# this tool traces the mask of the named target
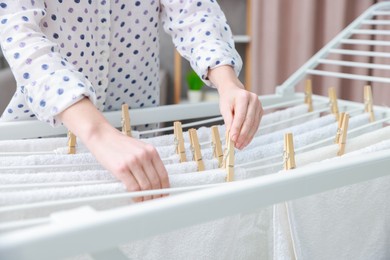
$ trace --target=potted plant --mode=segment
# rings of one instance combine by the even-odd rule
[[[188,98],[190,103],[196,103],[201,101],[202,99],[202,93],[201,89],[203,88],[204,84],[202,80],[200,78],[196,73],[196,72],[192,70],[187,73],[186,78],[187,83],[188,87]]]

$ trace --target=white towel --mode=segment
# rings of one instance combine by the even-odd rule
[[[109,181],[114,181],[117,179],[107,171],[103,170],[99,170],[93,171],[89,170],[87,171],[79,171],[57,172],[46,172],[11,174],[0,174],[0,185],[31,184],[47,183],[70,182],[100,181],[102,180]]]
[[[120,247],[130,259],[257,259],[263,256],[267,256],[269,251],[268,246],[269,239],[264,230],[269,228],[270,214],[270,209],[266,208],[250,213],[240,214],[187,228],[124,245]],[[124,192],[124,187],[119,184],[111,184],[98,187],[94,185],[83,187],[74,187],[66,189],[46,189],[40,191],[11,193],[5,193],[1,200],[11,200],[15,203],[28,200],[29,202],[47,200],[59,199],[64,197],[82,197],[99,193],[108,193],[113,194],[119,192]],[[182,175],[177,175],[171,182],[173,187],[181,187],[199,184],[221,183],[225,181],[226,173],[221,170],[217,171],[212,171],[199,174],[197,173]],[[44,211],[40,212],[31,213],[24,216],[15,216],[20,219],[45,216],[51,212]],[[239,169],[235,169],[237,179],[246,179],[246,175],[245,170]],[[1,221],[9,220],[8,215],[1,215]],[[107,202],[106,208],[111,208],[113,203]],[[124,206],[130,203],[123,200]],[[105,206],[99,205],[98,208],[101,209]],[[114,206],[118,206],[117,202]]]
[[[284,144],[282,140],[279,142],[273,143],[266,145],[246,150],[240,152],[236,152],[236,156],[235,161],[237,165],[244,163],[250,162],[254,162],[256,160],[280,154],[282,157]],[[335,136],[338,127],[337,123],[333,123],[320,129],[316,129],[299,135],[294,137],[294,148],[297,149],[318,141],[323,140],[332,136]],[[357,127],[362,125],[367,124],[369,119],[367,114],[365,114],[350,118],[349,129],[353,129]],[[274,160],[269,161],[273,162]]]
[[[264,115],[261,121],[260,126],[264,126],[272,124],[297,116],[302,115],[308,112],[308,105],[306,104],[301,104],[303,105],[299,105],[285,109],[279,110],[278,111],[267,114]]]
[[[390,177],[384,177],[376,179],[299,199],[291,202],[283,203],[274,206],[274,259],[280,260],[285,259],[294,259],[296,253],[297,259],[388,259],[390,255],[388,248],[388,242],[390,238],[390,203],[387,199],[390,195]],[[349,160],[353,162],[356,155],[365,154],[383,150],[390,149],[390,139],[378,143],[376,139],[384,133],[388,134],[390,127],[355,138],[351,150],[372,142],[372,145],[337,158],[325,160],[315,164],[331,164],[335,161],[342,160]],[[300,164],[301,157],[297,157],[297,164]]]
[[[305,114],[308,110],[308,106],[305,104],[303,104],[271,113],[263,116],[261,122],[261,127],[276,123],[296,116]],[[144,141],[151,144],[156,147],[163,146],[169,146],[173,144],[174,138],[172,134],[145,139],[141,139]],[[197,130],[198,138],[200,143],[211,143],[211,131],[209,127],[201,127]],[[225,125],[218,125],[218,130],[223,140],[224,134],[226,130]],[[190,143],[188,131],[183,131],[184,142],[188,145]],[[281,125],[283,124],[278,125],[279,129],[291,124],[297,124],[302,121],[292,122],[287,124]],[[303,119],[307,121],[307,118]],[[261,131],[258,132],[261,133]]]
[[[8,140],[0,141],[0,153],[13,152],[51,152],[57,150],[57,153],[64,153],[66,149],[67,139],[65,136],[60,138],[42,138],[36,139],[14,140]],[[273,123],[298,115],[305,113],[307,110],[307,105],[300,105],[279,111],[263,116],[261,125],[264,126]],[[161,146],[172,145],[174,139],[172,134],[168,135],[164,135],[140,140],[142,140],[155,146]],[[198,129],[198,138],[200,142],[211,142],[210,132],[210,128],[206,127],[202,127]],[[78,141],[78,150],[82,152],[86,152],[86,149],[84,145]],[[189,143],[189,138],[188,133],[186,130],[183,134],[185,142]],[[219,125],[219,131],[222,135],[225,131],[224,125]],[[139,137],[139,132],[133,130],[134,137]]]
[[[74,198],[78,198],[99,195],[113,194],[126,192],[125,185],[119,182],[115,183],[92,185],[85,185],[70,187],[48,188],[37,190],[28,190],[5,192],[1,192],[0,201],[0,206],[21,204],[25,204],[42,201],[55,200]],[[217,183],[223,183],[225,180],[226,174],[224,170],[217,169],[219,170],[215,170],[200,172],[196,172],[170,176],[170,183],[172,188],[177,187],[183,187],[197,185]],[[235,171],[236,178],[240,179],[245,178],[246,170],[237,168]]]
[[[86,154],[66,155],[36,155],[21,157],[3,157],[0,161],[0,166],[4,167],[8,166],[27,165],[56,165],[71,164],[75,165],[90,164],[97,164],[97,162],[91,154],[84,153]],[[236,165],[249,162],[255,161],[255,160],[283,153],[283,141],[279,142],[257,147],[250,149],[246,149],[242,151],[236,150],[236,156],[235,161]],[[296,149],[331,136],[335,135],[337,127],[336,122],[320,129],[316,129],[294,137],[294,145]],[[206,169],[216,169],[216,164],[215,160],[209,164],[208,161],[213,161],[211,148],[206,148],[202,150],[202,156],[206,165]],[[368,115],[364,114],[356,117],[352,117],[349,126],[349,130],[368,122]],[[181,171],[180,167],[183,167],[183,171],[193,171],[197,169],[192,166],[187,167],[190,163],[186,163],[182,164],[175,164],[170,167],[172,173],[177,166],[178,171]],[[57,167],[50,169],[45,169],[48,171],[57,171],[62,169]],[[34,172],[34,168],[29,170],[25,170],[25,172]],[[10,171],[1,170],[0,172],[6,173],[10,173]],[[165,167],[169,168],[168,163]],[[174,155],[175,159],[178,156]]]
[[[273,206],[273,221],[272,225],[273,231],[273,241],[274,241],[272,250],[273,260],[289,260],[296,259],[295,246],[292,235],[291,230],[289,219],[287,216],[287,207],[286,203],[281,203]]]
[[[295,136],[320,128],[324,127],[333,123],[336,122],[334,115],[329,115],[322,117],[311,120],[302,124],[297,125],[268,134],[261,135],[254,138],[252,142],[245,149],[250,149],[258,146],[272,143],[276,142],[280,142],[284,137],[285,132],[291,132]]]
[[[48,151],[52,151],[60,147],[66,146],[68,138],[41,138],[40,139],[36,139],[14,140],[8,140],[0,141],[0,153],[11,152],[33,152]]]
[[[287,204],[291,220],[291,226],[298,259],[390,259],[390,254],[388,243],[390,239],[390,203],[388,199],[390,195],[390,177],[384,177],[382,178],[349,186],[301,199],[292,201]]]
[[[390,127],[388,126],[362,135],[351,139],[347,139],[347,143],[346,145],[345,152],[347,153],[358,150],[371,145],[376,144],[384,140],[390,139]],[[297,154],[295,158],[296,160],[297,167],[301,167],[311,163],[316,162],[335,157],[340,147],[336,144],[316,149],[305,153]]]

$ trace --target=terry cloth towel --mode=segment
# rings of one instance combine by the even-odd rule
[[[270,144],[246,150],[240,152],[236,152],[236,156],[235,160],[236,166],[247,162],[253,162],[259,159],[266,158],[272,156],[278,155],[278,154],[282,155],[283,151],[284,143],[282,139],[280,142]],[[320,129],[316,129],[300,135],[294,137],[294,145],[295,149],[297,149],[318,141],[320,141],[330,137],[335,136],[338,127],[337,123],[333,123]],[[357,127],[368,123],[369,118],[367,114],[365,114],[350,118],[349,129],[353,129]],[[274,160],[269,161],[273,162]]]
[[[63,149],[67,142],[67,138],[39,138],[39,139],[11,140],[0,141],[0,153],[13,152],[50,152],[60,148]],[[301,105],[268,114],[263,116],[261,124],[263,126],[277,122],[295,116],[303,114],[307,111],[307,105]],[[142,140],[155,146],[163,146],[172,145],[174,139],[172,134],[166,135],[143,139]],[[211,142],[210,132],[210,128],[206,127],[202,127],[198,129],[198,138],[200,142]],[[186,142],[189,143],[189,137],[187,132],[182,133]],[[224,133],[226,128],[222,125],[219,125],[219,132]],[[79,144],[80,148],[84,149],[82,144]]]
[[[292,237],[288,242],[293,243],[298,259],[390,259],[390,253],[388,243],[390,236],[390,203],[388,199],[390,195],[390,177],[386,176],[381,178],[360,183],[296,200],[287,203],[287,207]],[[275,254],[283,256],[289,253],[276,247]],[[354,156],[341,159],[354,161]],[[283,237],[275,237],[277,245],[280,238],[283,243]],[[292,259],[290,258],[275,258],[279,259]],[[326,163],[332,163],[331,159]]]
[[[119,182],[114,183],[100,184],[53,188],[31,189],[25,189],[17,191],[6,191],[0,192],[0,208],[11,205],[13,206],[18,205],[49,201],[55,201],[96,196],[124,193],[126,192],[125,186]],[[170,183],[172,188],[199,185],[222,183],[225,183],[226,173],[224,170],[213,170],[200,173],[191,173],[179,175],[174,175],[170,177]],[[47,217],[47,213],[51,211],[44,211],[33,209],[21,212],[16,215],[10,213],[10,215],[3,211],[0,215],[0,222],[29,218],[38,218]],[[93,207],[97,206],[96,210],[102,210],[120,206],[124,206],[128,205],[128,198],[123,205],[116,203],[112,205],[112,200],[99,200],[92,202],[86,202]],[[235,179],[239,180],[246,179],[246,173],[245,169],[235,168]],[[61,206],[54,208],[57,210],[61,210]]]
[[[12,156],[14,157],[2,157],[0,161],[0,167],[27,165],[57,165],[70,164],[77,165],[77,167],[86,167],[81,164],[97,164],[97,162],[91,154],[85,153],[86,154],[64,155],[34,155],[22,157]],[[236,156],[235,161],[236,165],[248,162],[252,162],[256,160],[283,153],[283,141],[240,151],[236,150]],[[332,124],[317,130],[313,130],[303,134],[294,137],[294,144],[295,148],[299,148],[311,143],[321,140],[334,135],[336,133],[337,125],[336,123]],[[368,122],[368,115],[364,114],[356,117],[352,117],[349,126],[349,130]],[[205,161],[212,160],[212,149],[204,148],[202,156]],[[24,171],[31,172],[36,170],[32,168]],[[61,167],[51,169],[56,172]],[[90,170],[90,168],[83,168],[82,170]],[[2,170],[0,172],[11,172]],[[208,168],[213,170],[214,167]]]
[[[274,205],[274,260],[291,259],[388,259],[390,255],[388,248],[388,242],[390,238],[390,204],[387,199],[390,194],[390,178],[389,176],[345,187],[285,203]],[[355,143],[364,145],[365,140],[373,141],[372,145],[332,159],[328,159],[315,164],[331,164],[335,161],[342,160],[354,161],[357,155],[366,154],[390,149],[390,139],[376,143],[376,137],[380,136],[380,131],[376,131],[354,139]],[[309,167],[314,164],[309,164],[303,167]],[[301,158],[296,158],[298,163]],[[355,149],[357,146],[352,145]]]
[[[261,122],[261,128],[267,125],[276,123],[295,116],[305,114],[308,110],[308,106],[305,104],[296,106],[268,114],[263,116]],[[173,144],[174,138],[172,134],[168,135],[164,135],[146,139],[141,139],[144,141],[151,144],[156,147],[161,146],[169,146]],[[211,143],[211,132],[210,128],[206,127],[202,127],[197,130],[198,138],[200,143]],[[218,128],[220,134],[223,140],[224,134],[226,130],[225,125],[219,125]],[[189,144],[189,135],[187,130],[183,132],[184,142]]]
[[[274,132],[273,133],[256,136],[252,141],[245,149],[250,149],[259,146],[276,142],[283,140],[285,132],[291,132],[295,136],[324,127],[336,122],[335,115],[327,115],[301,124]],[[261,128],[260,131],[261,133]]]
[[[0,176],[4,174],[20,174],[43,173],[57,174],[59,172],[63,174],[64,171],[69,172],[98,171],[104,170],[103,166],[100,166],[91,154],[78,154],[74,155],[36,155],[21,157],[0,157]],[[164,165],[169,175],[196,172],[198,168],[197,163],[193,161],[171,164]],[[206,170],[218,169],[218,161],[214,158],[209,160],[203,160],[204,164]],[[25,166],[32,166],[26,168]],[[24,166],[19,168],[18,166]]]
[[[0,153],[24,153],[43,152],[61,154],[67,153],[67,138],[38,138],[40,139],[10,140],[0,141]],[[300,105],[298,106],[279,111],[263,116],[261,125],[263,126],[283,120],[293,116],[300,115],[307,111],[307,105]],[[163,146],[171,146],[174,142],[173,134],[172,134],[142,139],[141,140],[156,147]],[[211,129],[207,127],[202,127],[198,129],[198,138],[200,143],[211,143]],[[82,143],[78,142],[77,149],[78,153],[84,153],[88,151]],[[222,138],[225,131],[225,125],[219,125],[218,128]],[[185,143],[189,144],[189,136],[186,130],[183,135]]]
[[[262,127],[282,121],[283,121],[292,117],[296,117],[297,116],[302,115],[308,112],[308,106],[307,104],[303,104],[280,110],[267,114],[265,114],[262,118],[260,125]]]
[[[25,204],[42,201],[76,198],[121,193],[127,192],[123,183],[118,182],[114,183],[93,185],[84,185],[71,187],[57,188],[51,188],[36,190],[29,190],[5,192],[1,192],[0,201],[0,206],[21,204]],[[226,172],[223,170],[218,169],[218,170],[205,171],[200,173],[196,172],[170,176],[170,183],[172,188],[206,184],[221,183],[225,182]],[[235,176],[237,179],[241,179],[245,178],[246,170],[238,168],[235,171]]]
[[[261,145],[268,144],[282,140],[285,131],[293,132],[295,135],[302,134],[309,131],[320,128],[335,122],[335,117],[332,115],[328,115],[299,125],[272,133],[255,136],[251,143],[245,149],[250,149]],[[165,136],[147,139],[142,139],[145,141],[151,143],[155,146],[158,153],[164,164],[179,163],[179,157],[176,153],[176,147],[173,145],[174,141],[173,135],[165,135]],[[213,154],[210,137],[211,129],[202,127],[198,131],[204,142],[201,151],[204,159],[211,159]],[[185,143],[185,148],[187,161],[191,161],[193,156],[189,143]],[[67,154],[67,147],[55,149],[56,154]],[[82,150],[77,152],[79,153],[86,152]],[[159,143],[155,142],[159,139]],[[207,142],[211,144],[207,146]],[[164,145],[169,142],[169,145]],[[224,138],[222,138],[223,143]]]
[[[183,229],[121,246],[124,253],[131,259],[249,259],[268,258],[269,248],[269,232],[271,220],[271,207],[252,212],[229,217]],[[18,200],[23,203],[30,202],[58,199],[62,198],[91,196],[97,193],[112,194],[124,192],[124,187],[119,184],[116,185],[94,185],[86,186],[82,189],[75,187],[68,189],[47,189],[39,191],[23,192],[17,194],[3,193],[0,200],[13,200],[13,205]],[[221,183],[225,181],[226,173],[222,170],[199,173],[176,175],[171,181],[172,187],[182,187],[202,184]],[[47,211],[27,211],[25,215],[20,213],[11,219],[20,219],[44,217],[51,213]],[[91,205],[100,210],[119,206],[118,204],[112,205],[112,200],[103,205],[101,201],[99,206]],[[235,175],[236,179],[247,179],[245,170],[235,168]],[[10,216],[3,213],[0,217],[1,221],[10,221]],[[129,201],[123,201],[124,205],[128,205]],[[196,247],[192,246],[197,242]]]
[[[14,140],[10,140],[0,141],[0,153],[13,152],[41,152],[52,151],[60,147],[66,146],[68,138],[41,138],[40,139],[36,139]]]
[[[348,153],[370,146],[386,140],[390,139],[390,126],[388,126],[359,136],[351,139],[347,139],[346,147],[345,152]],[[295,155],[297,167],[301,167],[311,163],[316,162],[335,157],[337,154],[339,147],[337,144],[332,145],[320,148],[307,152]]]

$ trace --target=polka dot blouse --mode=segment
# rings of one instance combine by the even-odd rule
[[[9,63],[17,82],[17,90],[10,103],[1,117],[2,121],[27,119],[36,117],[53,125],[59,125],[56,116],[64,110],[84,97],[88,97],[100,111],[119,110],[123,103],[127,103],[130,108],[137,108],[157,106],[159,98],[158,82],[159,78],[159,26],[161,22],[166,32],[171,35],[175,45],[181,55],[190,61],[192,67],[204,80],[206,84],[211,85],[206,77],[208,69],[227,64],[233,66],[237,75],[243,63],[235,50],[230,29],[226,22],[226,18],[215,0],[144,0],[140,1],[129,0],[0,0],[0,41],[3,53]]]

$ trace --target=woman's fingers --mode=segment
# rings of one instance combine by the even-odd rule
[[[260,102],[260,105],[256,108],[256,112],[254,118],[252,127],[250,129],[247,140],[246,140],[241,149],[247,146],[252,141],[256,134],[259,127],[260,122],[263,114],[263,110]]]
[[[237,138],[236,147],[239,149],[243,149],[253,138],[253,128],[257,129],[258,123],[259,123],[258,112],[257,96],[253,94],[249,95],[249,99],[246,116],[241,128],[238,139]]]
[[[249,100],[247,94],[248,93],[242,92],[239,94],[241,95],[236,98],[235,103],[233,107],[233,120],[230,129],[230,136],[233,142],[235,142],[237,148],[240,144],[240,140],[241,130],[247,116]]]

